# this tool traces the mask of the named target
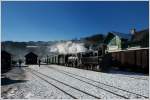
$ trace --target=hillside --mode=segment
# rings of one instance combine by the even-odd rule
[[[50,51],[51,47],[52,47],[57,44],[60,43],[65,43],[68,41],[62,40],[60,41],[51,41],[43,42],[45,41],[40,41],[34,42],[36,41],[22,42],[7,41],[3,41],[1,44],[1,46],[2,50],[6,50],[8,52],[12,54],[12,58],[15,60],[22,59],[24,59],[24,56],[28,53],[32,51],[32,52],[36,53],[39,57],[39,58],[46,57],[48,55],[55,53]],[[95,34],[97,35],[94,35],[87,37],[82,38],[78,40],[75,39],[69,40],[73,42],[71,43],[84,43],[85,48],[87,48],[87,49],[96,47],[97,45],[103,41],[104,37],[104,36],[100,34]]]

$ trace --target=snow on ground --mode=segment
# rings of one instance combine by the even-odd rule
[[[66,83],[68,83],[73,86],[77,88],[79,88],[88,92],[99,97],[104,98],[120,98],[107,92],[85,83],[73,78],[67,76],[63,74],[58,72],[57,70],[53,70],[52,68],[53,68],[66,71],[72,73],[89,78],[93,80],[113,86],[118,87],[125,90],[142,95],[149,97],[149,91],[147,87],[149,86],[148,81],[148,76],[146,76],[139,74],[140,75],[133,73],[129,73],[129,72],[125,74],[126,73],[121,74],[119,71],[120,74],[108,73],[97,72],[85,70],[73,68],[60,66],[56,65],[49,65],[50,69],[44,68],[48,66],[44,66],[41,66],[40,70],[35,66],[30,66],[30,68],[32,68],[36,70],[38,70],[44,74],[48,75],[62,81]],[[132,98],[138,98],[138,97],[134,95],[130,95],[129,93],[126,93],[127,97]],[[125,95],[124,92],[121,92],[122,95]],[[117,90],[115,90],[114,88],[113,92]],[[120,92],[121,91],[116,91],[118,92]],[[110,88],[106,89],[109,90],[109,89]],[[141,78],[143,79],[138,79]],[[104,85],[103,87],[105,88]],[[133,77],[134,75],[134,79]],[[143,78],[144,76],[144,80]],[[131,77],[133,78],[130,78]]]
[[[38,70],[40,72],[47,75],[60,81],[71,86],[86,92],[100,98],[113,98],[116,97],[114,98],[118,97],[113,95],[110,93],[106,93],[105,91],[101,90],[101,91],[95,87],[88,84],[86,84],[80,81],[62,74],[56,71],[52,70],[48,68],[40,68],[42,69]],[[87,99],[92,97],[90,96],[85,94],[77,90],[70,88],[67,86],[61,84],[55,81],[51,80],[50,81],[47,77],[46,79],[48,80],[52,83],[55,84],[60,87],[63,87],[64,90],[67,91],[73,95],[78,98],[82,98]]]
[[[112,73],[107,73],[97,72],[86,70],[87,71],[80,69],[79,69],[68,67],[67,68],[62,66],[54,65],[49,66],[52,67],[66,71],[72,73],[82,76],[92,79],[96,81],[100,81],[99,82],[114,86],[130,91],[136,93],[147,96],[149,96],[149,76],[144,75],[140,74],[138,74],[130,72],[122,72],[124,74],[121,74],[121,72]]]
[[[17,68],[17,67],[12,70],[4,75],[5,77],[14,81],[15,80],[20,80],[13,84],[2,85],[2,98],[15,99],[26,99],[24,98],[33,99],[70,99],[74,97],[76,98],[85,99],[101,98],[106,99],[118,99],[123,98],[119,96],[120,95],[122,96],[135,99],[138,98],[142,98],[142,97],[114,88],[115,87],[135,93],[149,97],[149,76],[144,75],[135,73],[114,71],[107,73],[97,72],[86,70],[68,67],[61,66],[57,65],[41,65],[39,68],[38,65],[30,65],[32,66],[21,68]],[[45,81],[39,77],[43,78],[47,81]],[[114,94],[115,93],[119,95],[118,96]],[[108,91],[112,91],[113,93],[112,93]]]
[[[24,74],[27,78],[28,76],[28,80],[27,82],[11,84],[9,85],[2,85],[1,90],[2,88],[1,95],[4,100],[5,99],[25,99],[27,98],[34,99],[38,98],[36,99],[70,99],[71,97],[65,94],[59,90],[52,86],[47,83],[39,78],[28,72],[21,74],[19,73],[18,76],[17,74],[18,72],[18,71],[21,72],[24,70],[18,68],[14,68],[13,71],[10,72],[5,75],[6,76],[9,78],[10,78],[14,80],[18,80],[21,76],[24,81],[23,75],[24,77]],[[11,77],[14,75],[17,75],[14,78]],[[11,76],[9,76],[10,74]]]

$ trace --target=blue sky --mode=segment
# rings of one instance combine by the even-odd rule
[[[144,29],[149,27],[149,19],[148,2],[141,1],[137,2],[138,1],[130,2],[132,1],[120,2],[116,2],[112,1],[106,2],[99,1],[95,2],[92,1],[88,2],[83,2],[79,1],[73,2],[68,2],[62,1],[56,2],[48,1],[44,2],[30,1],[19,1],[8,2],[4,1],[6,2],[2,2],[2,26],[2,40],[25,41],[44,41],[63,40],[67,39],[78,38],[88,36],[99,33],[106,34],[110,31],[116,31],[124,33],[129,33],[130,28],[135,28],[138,30]]]

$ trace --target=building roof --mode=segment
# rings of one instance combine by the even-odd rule
[[[2,54],[10,55],[11,57],[11,54],[6,51],[2,50],[1,53]]]
[[[33,56],[38,57],[35,53],[31,52],[25,55],[25,57],[27,57],[32,55]]]
[[[116,35],[123,39],[127,39],[130,40],[131,38],[131,34],[127,34],[118,32],[111,31],[113,32],[108,32],[114,35]]]
[[[109,32],[106,37],[104,41],[104,43],[106,43],[107,44],[110,40],[111,39],[115,36],[117,36],[121,38],[121,39],[125,39],[129,41],[130,40],[131,40],[132,35],[131,34],[127,34],[118,32],[111,31],[113,32]]]
[[[139,50],[143,50],[148,49],[149,51],[149,47],[145,48],[139,48],[141,47],[137,48],[139,47],[135,48],[128,48],[124,50],[111,50],[113,51],[109,50],[108,52],[119,52],[126,51]]]
[[[140,41],[145,37],[143,36],[148,36],[149,34],[149,29],[145,29],[140,31],[135,32],[135,33],[132,37],[132,41]]]

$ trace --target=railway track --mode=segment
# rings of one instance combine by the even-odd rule
[[[85,91],[79,89],[67,84],[56,79],[41,73],[37,71],[32,69],[28,69],[27,71],[31,72],[33,74],[46,82],[55,87],[61,91],[68,95],[74,99],[77,99],[81,97],[77,97],[73,95],[70,93],[69,93],[57,86],[48,81],[47,79],[50,79],[56,82],[56,83],[60,83],[63,84],[63,85],[68,87],[74,91],[78,91],[80,95],[81,94],[88,95],[89,96],[96,99],[102,99],[100,97],[96,96]],[[47,78],[43,78],[44,77],[43,76],[48,78],[46,79]],[[41,76],[42,74],[42,77]]]
[[[25,70],[29,72],[30,72],[34,75],[41,79],[47,83],[53,86],[64,93],[70,96],[71,98],[76,99],[77,99],[77,98],[69,93],[68,93],[57,86],[51,83],[45,79],[40,76],[39,76],[36,74],[28,70]]]
[[[121,76],[124,78],[128,78],[140,80],[149,80],[147,78],[139,77],[139,78],[127,75],[125,76]],[[115,75],[111,76],[114,77],[118,77]],[[91,69],[91,71],[92,71],[92,70]]]
[[[128,76],[123,76],[126,78],[136,79],[139,80],[149,80],[145,78],[140,78]]]
[[[148,80],[148,78],[139,77],[139,78],[127,75],[122,77],[124,78],[128,78],[140,80]],[[111,76],[114,77],[118,77],[115,75]],[[92,69],[91,71],[93,71]],[[66,67],[66,66],[65,65],[65,67]]]
[[[136,78],[138,77],[130,76],[126,74],[127,75],[122,76],[125,78],[128,78],[140,80],[148,80],[148,78],[140,77]],[[136,74],[131,72],[133,76],[134,75]],[[121,73],[113,72],[114,73],[120,74]],[[113,77],[118,77],[115,75],[113,75]],[[122,71],[121,75],[123,73]],[[111,72],[110,71],[110,73],[111,73]]]
[[[100,82],[87,78],[76,74],[65,71],[60,70],[52,67],[48,67],[59,72],[66,75],[78,80],[86,83],[96,87],[104,90],[113,94],[124,98],[129,99],[129,98],[123,95],[117,94],[116,92],[112,92],[115,91],[124,92],[123,94],[125,94],[132,95],[133,97],[133,95],[138,98],[142,98],[141,97],[145,98],[149,98],[149,97],[139,94],[133,92],[123,89],[110,85]],[[97,85],[93,84],[95,83],[99,84]],[[110,90],[111,87],[111,90],[114,90],[112,91],[110,91]],[[104,87],[106,88],[101,88]],[[99,86],[100,85],[102,86]]]

